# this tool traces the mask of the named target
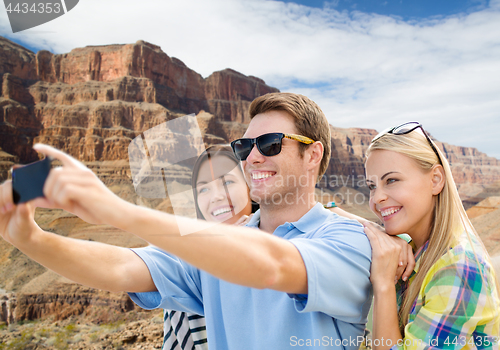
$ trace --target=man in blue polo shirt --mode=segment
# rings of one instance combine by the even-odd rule
[[[314,201],[314,184],[326,169],[330,153],[330,133],[326,118],[315,103],[300,95],[277,93],[258,97],[250,107],[251,122],[243,138],[232,143],[236,155],[241,161],[252,198],[259,203],[261,208],[247,225],[272,234],[273,241],[254,248],[257,254],[268,254],[266,265],[273,266],[276,259],[282,260],[277,264],[285,264],[266,282],[267,275],[260,273],[259,256],[241,257],[236,260],[255,259],[255,263],[247,262],[244,278],[238,281],[216,277],[154,247],[133,250],[145,261],[157,290],[149,293],[130,293],[132,300],[146,309],[162,308],[186,311],[205,315],[210,348],[218,349],[288,349],[295,346],[310,346],[316,348],[359,348],[370,303],[370,290],[369,273],[371,250],[361,225],[333,214]],[[304,136],[315,142],[310,144],[287,138],[282,139],[281,152],[270,156],[265,146],[272,133]],[[228,254],[232,245],[228,246],[217,254]],[[228,267],[240,263],[227,260]],[[246,244],[244,237],[238,243]],[[257,281],[251,281],[254,273]],[[253,248],[245,245],[244,250]]]
[[[301,253],[307,272],[307,293],[286,293],[269,289],[255,289],[223,281],[178,259],[154,247],[135,249],[136,253],[145,261],[158,291],[149,293],[130,293],[132,300],[142,307],[148,309],[163,308],[185,311],[205,315],[210,349],[289,349],[295,346],[311,346],[318,349],[333,348],[357,349],[361,343],[366,318],[371,302],[368,298],[370,286],[368,281],[370,249],[358,224],[333,214],[317,204],[296,222],[286,223],[276,228],[273,235],[290,241]],[[258,228],[261,214],[257,211],[247,226]]]
[[[157,291],[150,293],[130,293],[131,298],[144,309],[162,308],[186,311],[205,315],[210,346],[216,349],[285,349],[295,346],[354,348],[359,347],[370,302],[369,268],[371,249],[360,224],[332,214],[313,200],[315,179],[324,173],[330,153],[330,136],[328,124],[319,107],[303,96],[277,93],[264,96],[255,100],[250,108],[251,123],[243,138],[232,143],[236,156],[241,160],[252,198],[259,203],[261,208],[246,226],[258,228],[284,240],[294,252],[283,253],[282,259],[290,259],[289,272],[288,281],[280,286],[266,285],[253,285],[249,282],[229,283],[216,277],[154,247],[133,250],[146,262]],[[315,142],[310,144],[287,138],[282,139],[281,153],[270,155],[265,146],[273,133],[304,136]]]
[[[201,314],[206,316],[209,347],[218,350],[249,349],[287,349],[304,346],[319,349],[358,349],[371,301],[371,287],[369,277],[371,248],[360,224],[337,216],[316,203],[314,194],[316,181],[326,170],[330,155],[330,132],[326,117],[314,102],[301,95],[286,93],[274,93],[257,98],[250,106],[251,121],[243,138],[232,142],[232,147],[241,163],[252,199],[258,202],[261,208],[245,227],[222,225],[213,226],[201,221],[185,219],[182,226],[197,234],[182,236],[179,231],[178,221],[183,219],[128,203],[115,196],[89,171],[78,162],[62,152],[41,145],[38,150],[60,160],[64,166],[58,171],[51,171],[44,189],[48,206],[64,208],[93,223],[106,223],[133,233],[155,246],[132,250],[90,242],[72,240],[43,231],[33,225],[29,207],[22,205],[16,209],[6,206],[6,211],[22,220],[1,226],[7,217],[0,215],[0,232],[3,237],[31,257],[59,273],[80,283],[101,289],[129,291],[132,299],[144,308],[164,308]]]

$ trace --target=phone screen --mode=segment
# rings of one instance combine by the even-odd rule
[[[39,197],[44,197],[43,188],[51,168],[51,161],[50,157],[47,157],[43,160],[39,161],[17,168],[12,171],[12,182],[14,203],[17,204],[23,203]]]

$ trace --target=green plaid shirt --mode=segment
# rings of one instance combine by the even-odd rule
[[[465,231],[450,249],[434,264],[425,277],[418,296],[413,305],[409,317],[408,323],[405,328],[405,339],[390,349],[499,349],[500,339],[500,302],[498,295],[494,270],[489,261],[485,259],[482,246],[475,235],[471,234],[471,241]],[[420,266],[420,259],[427,249],[428,242],[415,254],[416,265],[413,273],[409,280],[411,284]],[[397,286],[398,305],[401,305],[401,296],[408,285],[400,280]]]

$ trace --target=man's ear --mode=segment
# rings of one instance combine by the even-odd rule
[[[307,147],[306,151],[309,156],[307,165],[309,170],[319,166],[322,160],[324,152],[324,148],[321,142],[317,141],[312,144],[311,144]]]
[[[431,177],[432,183],[432,194],[434,195],[438,195],[443,190],[446,179],[445,173],[443,167],[439,164],[435,164],[431,170],[432,178]]]

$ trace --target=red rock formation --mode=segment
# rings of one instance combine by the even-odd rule
[[[91,46],[75,49],[66,54],[55,55],[47,51],[41,51],[35,54],[0,36],[0,182],[7,178],[8,170],[14,163],[35,161],[39,156],[32,149],[33,142],[44,142],[63,150],[83,161],[111,188],[118,191],[122,197],[129,201],[172,212],[170,200],[139,198],[133,190],[127,152],[131,140],[152,127],[184,114],[196,113],[206,145],[224,143],[242,136],[249,121],[247,113],[250,102],[259,95],[278,90],[267,85],[260,79],[242,74],[230,69],[216,72],[205,79],[176,58],[169,57],[159,47],[142,41],[126,45]],[[129,309],[133,305],[123,299],[79,290],[69,291],[54,290],[49,293],[2,296],[0,300],[0,318],[9,322],[48,316],[63,318],[89,311],[88,305],[96,305],[119,312]],[[355,128],[344,129],[331,126],[332,138],[332,154],[327,173],[320,186],[343,190],[342,194],[351,187],[357,188],[356,194],[367,193],[364,181],[364,159],[369,142],[376,134],[376,130]],[[489,183],[500,180],[500,162],[474,149],[437,143],[451,163],[455,178],[464,197],[478,193]],[[0,240],[0,286],[14,291],[46,270],[25,258],[19,252]],[[52,220],[48,228],[63,233],[76,226],[70,218]],[[181,183],[190,183],[189,173],[180,170],[173,175]],[[90,239],[93,230],[82,230],[77,238]],[[3,285],[8,280],[12,288]],[[54,213],[44,213],[48,218]],[[123,246],[123,240],[115,243]]]
[[[16,155],[23,161],[32,161],[36,159],[36,154],[31,148],[33,138],[40,132],[40,125],[33,114],[32,105],[26,105],[19,102],[16,98],[24,102],[26,102],[33,99],[28,94],[24,85],[26,81],[7,73],[2,76],[2,88],[0,98],[0,146],[5,152]]]
[[[247,76],[230,69],[216,72],[205,79],[176,58],[169,57],[158,46],[142,41],[125,45],[90,46],[73,50],[66,54],[55,55],[47,51],[40,51],[36,55],[4,38],[0,38],[0,71],[3,75],[0,102],[0,146],[8,153],[18,156],[22,162],[33,161],[38,156],[30,149],[33,142],[49,143],[84,161],[127,159],[127,146],[132,139],[147,129],[183,114],[198,113],[207,144],[227,142],[242,135],[249,120],[247,114],[249,104],[257,96],[277,90],[266,85],[261,79]],[[332,127],[332,155],[325,180],[328,187],[346,186],[361,187],[366,149],[376,131],[368,129],[345,129]],[[487,184],[500,179],[500,161],[485,155],[472,148],[454,146],[437,142],[451,163],[455,178],[464,196],[473,195],[478,192]]]
[[[346,129],[331,127],[332,139],[332,155],[327,172],[327,176],[330,186],[336,183],[340,186],[344,185],[352,187],[363,186],[364,164],[366,152],[371,140],[378,132],[372,129],[350,128]],[[486,186],[500,180],[500,160],[490,157],[474,148],[456,146],[434,140],[447,159],[450,163],[455,181],[463,199],[478,194]]]
[[[0,148],[0,183],[1,183],[7,179],[9,175],[9,171],[12,167],[15,164],[19,162],[18,158],[9,154],[5,152]]]
[[[160,47],[143,41],[139,41],[134,44],[123,45],[91,46],[75,49],[65,55],[54,55],[46,51],[39,51],[36,56],[36,71],[40,80],[52,83],[60,82],[72,85],[88,81],[111,82],[124,77],[146,78],[150,83],[150,88],[154,86],[152,93],[148,94],[146,99],[142,96],[136,95],[134,102],[143,102],[158,103],[172,110],[177,110],[187,113],[197,113],[202,109],[207,110],[222,120],[230,121],[235,120],[243,121],[248,105],[256,96],[278,90],[268,86],[260,79],[253,77],[248,77],[229,69],[214,73],[206,79],[186,66],[182,61],[170,57],[162,51]],[[119,96],[106,94],[107,99]]]
[[[10,293],[0,294],[0,322],[4,322],[10,324],[22,321],[27,321],[45,318],[53,316],[55,321],[67,319],[68,317],[81,315],[85,313],[87,316],[91,315],[95,318],[107,318],[113,313],[122,313],[134,310],[135,305],[125,293],[113,293],[96,290],[75,285],[70,284],[68,285],[58,285],[51,288],[56,290],[36,294]],[[104,319],[100,322],[108,320]]]
[[[207,110],[219,121],[247,121],[245,116],[249,103],[258,95],[278,90],[266,85],[261,79],[246,76],[229,69],[215,73],[205,79],[177,59],[168,57],[158,46],[141,41],[127,45],[92,46],[75,49],[67,54],[55,55],[47,51],[40,51],[36,55],[5,39],[0,38],[0,56],[13,63],[2,67],[4,72],[0,105],[0,135],[4,135],[0,141],[0,145],[8,153],[19,155],[22,162],[34,161],[36,154],[30,150],[33,141],[50,143],[85,161],[120,159],[127,158],[126,145],[136,136],[145,130],[179,115]],[[216,137],[207,137],[213,141],[221,141]],[[18,134],[21,127],[25,129],[24,134]],[[40,79],[36,83],[29,79]],[[220,133],[217,127],[213,132]]]
[[[244,123],[249,123],[248,109],[251,102],[255,97],[271,92],[278,91],[277,89],[270,89],[263,80],[252,76],[248,77],[240,73],[230,69],[215,72],[207,78],[205,88],[205,93],[208,103],[208,111],[216,116],[220,115],[224,116],[223,120]]]
[[[378,133],[372,129],[351,128],[345,129],[331,126],[332,146],[332,150],[330,162],[327,171],[327,176],[330,187],[340,187],[344,186],[355,187],[364,187],[364,162],[366,151],[372,138]]]
[[[6,73],[9,73],[20,78],[29,80],[33,79],[37,79],[35,68],[33,63],[34,61],[35,54],[29,50],[13,42],[2,37],[0,37],[0,76]]]

